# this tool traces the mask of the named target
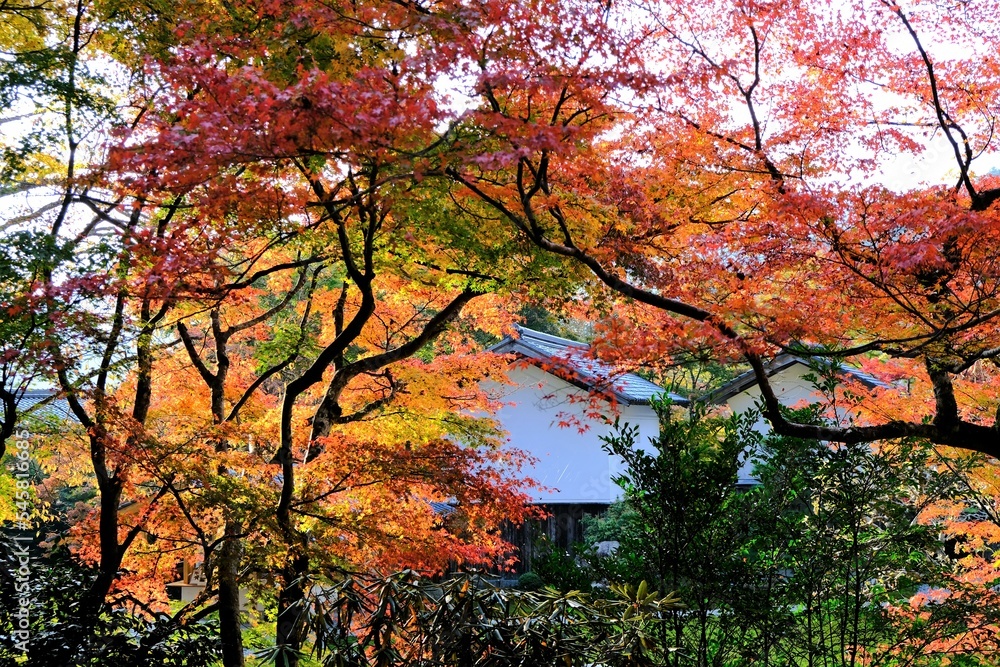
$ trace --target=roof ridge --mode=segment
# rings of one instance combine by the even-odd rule
[[[687,399],[639,375],[633,370],[588,354],[592,347],[587,344],[540,332],[515,323],[514,328],[519,337],[508,335],[500,342],[490,347],[489,351],[496,351],[508,345],[520,346],[525,353],[539,361],[552,363],[562,371],[569,373],[582,383],[608,392],[627,404],[648,402],[649,397],[641,394],[666,394],[673,400],[686,403]],[[552,347],[569,348],[561,351]],[[634,393],[641,386],[639,394]]]
[[[53,388],[48,388],[46,389],[27,389],[23,392],[22,396],[51,396],[55,395],[59,393],[57,389]]]
[[[554,354],[531,344],[530,339],[526,342],[523,338],[514,339],[519,344],[533,351],[539,355],[553,362],[562,362],[569,367],[575,360],[568,356],[563,356],[558,354]],[[582,371],[576,368],[572,368],[573,372],[586,376],[592,376],[592,374]]]
[[[589,344],[531,329],[519,324],[514,324],[513,327],[519,333],[521,338],[527,337],[537,339],[548,342],[586,349],[593,347]]]

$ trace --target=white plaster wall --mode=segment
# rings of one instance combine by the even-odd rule
[[[507,432],[507,442],[512,446],[527,452],[539,461],[524,473],[540,482],[547,490],[533,492],[533,501],[543,503],[605,503],[620,498],[622,490],[610,480],[625,467],[619,457],[609,455],[601,446],[600,436],[609,434],[612,428],[601,421],[587,418],[584,414],[586,403],[571,402],[570,397],[586,398],[586,392],[534,366],[511,368],[509,376],[516,386],[490,386],[491,391],[498,391],[506,405],[494,415]],[[652,408],[644,405],[619,406],[620,422],[638,425],[640,430],[640,444],[645,445],[658,434],[658,422]],[[589,427],[583,434],[576,425],[561,427],[558,422],[572,418]],[[609,409],[608,416],[614,419]]]
[[[780,403],[789,407],[796,407],[801,404],[813,403],[823,399],[809,380],[803,380],[803,376],[811,372],[805,365],[795,363],[771,377],[771,385]],[[760,390],[756,384],[748,389],[730,398],[726,404],[736,414],[755,408],[760,399]],[[752,452],[739,471],[739,484],[753,484],[757,480],[752,476],[753,460]],[[771,430],[767,420],[760,416],[754,427],[759,433],[766,434]]]

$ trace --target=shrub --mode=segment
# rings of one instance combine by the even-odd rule
[[[535,572],[529,571],[521,575],[518,579],[518,588],[522,590],[533,591],[540,589],[544,586],[544,582],[540,576]]]
[[[79,599],[89,587],[94,576],[92,570],[82,565],[62,548],[44,554],[36,550],[31,554],[33,569],[28,596],[31,600],[27,647],[28,665],[58,665],[62,667],[205,667],[215,664],[219,654],[218,626],[207,621],[184,625],[166,614],[135,614],[120,608],[107,610],[97,618],[82,619],[77,612]],[[20,606],[14,596],[15,586],[11,578],[17,569],[19,546],[4,536],[0,541],[0,667],[23,665],[24,652],[18,636],[13,633],[20,621],[14,615]]]
[[[594,573],[587,562],[593,555],[585,544],[574,544],[567,550],[560,549],[544,536],[535,541],[534,552],[531,562],[531,571],[537,574],[545,584],[565,593],[571,591],[591,592],[595,580]]]

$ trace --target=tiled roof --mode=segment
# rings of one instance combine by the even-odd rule
[[[31,417],[45,419],[74,419],[70,411],[67,401],[61,398],[51,399],[57,392],[53,389],[26,390],[18,401],[17,408],[19,415],[24,415],[35,406],[40,406],[30,413]],[[43,405],[38,405],[46,401],[49,401]]]
[[[436,514],[442,517],[448,517],[456,511],[456,506],[448,502],[434,501],[428,501],[428,503],[435,513]]]
[[[707,403],[721,403],[757,384],[757,380],[752,370],[744,373],[718,388],[702,396],[700,400]],[[841,373],[859,381],[869,388],[891,388],[891,385],[867,373],[840,362],[827,362],[836,363],[836,369]],[[788,353],[781,353],[765,367],[769,377],[796,364],[808,367],[810,362],[802,358]]]
[[[515,325],[518,337],[508,336],[489,349],[499,353],[515,353],[561,370],[586,388],[610,392],[618,400],[627,404],[648,404],[653,396],[667,395],[675,404],[687,405],[688,400],[680,395],[668,392],[661,387],[633,373],[623,373],[612,366],[591,356],[589,345]]]

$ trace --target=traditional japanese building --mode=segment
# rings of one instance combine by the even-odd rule
[[[584,515],[600,513],[621,496],[621,489],[612,481],[623,469],[622,461],[602,448],[601,437],[612,433],[614,418],[638,427],[640,447],[659,434],[658,420],[649,400],[658,396],[669,397],[676,405],[687,405],[687,400],[633,373],[624,372],[594,357],[589,345],[522,327],[516,327],[516,333],[505,338],[490,349],[497,353],[514,355],[507,375],[514,385],[491,384],[490,389],[500,394],[505,405],[494,415],[507,434],[510,445],[526,452],[538,461],[524,472],[546,488],[534,491],[532,500],[550,514],[541,528],[555,545],[563,547],[582,539],[581,520]],[[533,534],[524,525],[512,528],[507,538],[519,547],[522,566],[530,560]]]

